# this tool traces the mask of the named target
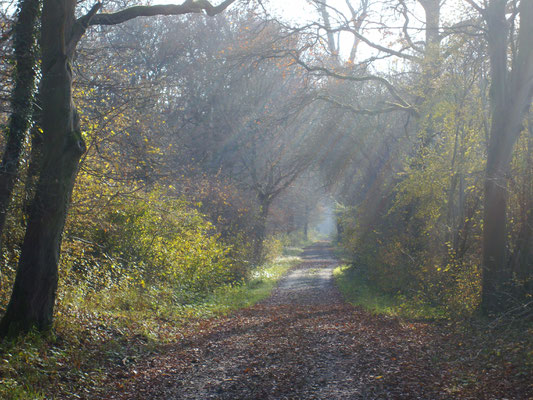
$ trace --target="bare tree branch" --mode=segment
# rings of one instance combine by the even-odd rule
[[[484,15],[485,13],[485,9],[483,8],[473,0],[467,0],[465,1],[469,4],[477,11],[481,14]]]
[[[77,19],[76,23],[73,25],[71,36],[68,42],[66,50],[67,51],[67,55],[71,55],[74,51],[78,43],[85,33],[91,21],[95,16],[97,12],[101,9],[103,3],[99,2],[93,6],[87,14]]]
[[[378,109],[372,109],[356,108],[348,104],[342,103],[339,101],[331,98],[327,96],[317,96],[315,100],[320,100],[332,104],[338,108],[343,109],[349,111],[354,114],[361,115],[365,115],[370,116],[383,114],[396,111],[402,110],[405,108],[400,108],[395,106],[391,106],[386,108]]]
[[[402,6],[402,10],[401,12],[404,17],[404,24],[402,28],[405,38],[409,45],[416,51],[420,53],[423,53],[423,49],[419,46],[414,43],[408,31],[408,27],[410,20],[408,14],[408,9],[406,3],[405,5],[405,0],[399,0],[400,5]]]
[[[361,6],[359,12],[357,12],[349,0],[345,0],[345,2],[350,11],[352,18],[352,22],[354,29],[358,32],[360,32],[363,24],[368,15],[368,0],[361,1]],[[358,46],[361,40],[355,36],[350,53],[349,61],[353,63],[355,62],[356,54]]]
[[[310,66],[298,57],[293,55],[296,63],[300,65],[309,72],[319,72],[331,77],[343,80],[348,80],[358,82],[374,81],[383,84],[394,98],[399,102],[398,107],[417,113],[413,106],[410,104],[400,96],[393,84],[386,79],[382,77],[375,75],[356,76],[340,74],[324,67],[316,66]]]
[[[188,0],[184,3],[179,5],[172,4],[164,5],[142,6],[135,6],[114,13],[104,14],[97,14],[90,20],[89,25],[116,25],[135,18],[145,16],[168,15],[180,15],[194,13],[200,13],[205,12],[208,16],[213,16],[223,11],[237,0],[226,0],[217,6],[213,6],[208,0]]]
[[[375,49],[395,56],[415,62],[422,62],[421,58],[414,55],[409,54],[386,47],[372,41],[359,32],[357,25],[354,20],[354,27],[351,26],[350,21],[342,12],[323,1],[318,0],[314,0],[314,2],[323,7],[333,10],[338,15],[344,19],[344,23],[340,26],[335,28],[322,25],[318,23],[309,24],[307,27],[316,26],[321,29],[325,30],[328,34],[338,32],[349,32],[353,34],[355,38],[363,42],[369,46]],[[366,19],[366,11],[364,11],[365,17]]]

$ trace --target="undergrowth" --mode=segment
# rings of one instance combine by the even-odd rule
[[[440,363],[443,370],[447,370],[450,376],[452,396],[459,398],[475,398],[484,391],[484,387],[502,385],[502,381],[497,381],[490,377],[505,375],[506,379],[522,382],[532,375],[533,369],[533,325],[531,319],[516,318],[511,315],[503,315],[497,318],[488,319],[476,314],[466,317],[461,314],[455,315],[446,310],[404,297],[399,295],[395,296],[384,293],[366,279],[363,273],[354,266],[342,265],[334,270],[335,281],[345,300],[372,313],[397,317],[401,318],[401,323],[410,327],[417,323],[426,326],[430,326],[436,338],[441,337],[439,355],[434,361]],[[493,373],[483,373],[490,370]]]
[[[53,333],[46,335],[31,333],[14,341],[4,342],[0,345],[0,398],[8,400],[71,398],[100,397],[95,388],[103,388],[107,370],[118,366],[128,366],[147,354],[160,351],[165,344],[179,341],[187,330],[195,329],[204,319],[225,314],[237,309],[250,306],[269,296],[277,281],[288,269],[299,261],[299,257],[281,257],[253,271],[249,280],[220,287],[208,293],[193,292],[171,286],[147,287],[117,287],[89,295],[80,287],[66,291],[59,299]]]
[[[348,265],[341,265],[333,271],[335,281],[343,296],[349,303],[360,306],[369,311],[378,314],[382,314],[401,317],[409,319],[442,319],[447,317],[445,311],[437,307],[429,305],[423,302],[408,298],[403,295],[391,295],[383,292],[369,282],[365,277],[356,267]]]

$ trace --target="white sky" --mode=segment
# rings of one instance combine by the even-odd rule
[[[268,0],[268,10],[273,14],[293,23],[298,24],[305,24],[321,18],[315,8],[306,0]],[[370,5],[370,15],[366,18],[369,22],[366,27],[365,36],[375,42],[388,46],[394,46],[394,44],[384,42],[380,32],[376,28],[378,22],[388,22],[399,27],[403,24],[403,20],[398,23],[392,15],[388,15],[377,5],[374,6]],[[337,10],[349,17],[350,12],[344,0],[326,0],[327,4],[332,8],[329,10],[332,28],[337,24],[335,22],[337,18],[334,10]],[[341,58],[347,59],[351,50],[354,38],[352,34],[345,32],[335,38],[340,41],[339,49]],[[360,43],[358,49],[357,60],[361,61],[376,54],[376,51],[363,43]],[[411,24],[414,28],[423,26],[420,20],[423,15],[423,10],[417,3],[414,9],[414,16],[411,16]],[[356,10],[359,8],[359,0],[351,0],[351,3]],[[380,68],[388,68],[387,65],[390,61],[380,62]],[[398,35],[391,35],[389,39],[396,39]],[[416,35],[416,31],[411,31],[412,35]]]
[[[389,0],[387,5],[383,6],[384,1],[376,0],[370,0],[369,13],[364,31],[364,35],[372,41],[388,47],[399,49],[399,45],[395,42],[402,34],[402,28],[404,21],[403,16],[391,12],[391,6],[399,2]],[[271,0],[265,1],[269,10],[272,14],[294,23],[305,24],[320,17],[315,9],[308,0]],[[424,27],[425,23],[424,12],[417,0],[405,1],[408,5],[410,14],[409,33],[414,41],[419,40],[423,41],[425,37]],[[465,0],[441,0],[441,25],[445,26],[457,22],[464,13],[470,7]],[[345,0],[324,0],[332,9],[330,13],[332,27],[336,26],[334,8],[349,17],[350,13]],[[354,36],[348,32],[344,32],[338,38],[340,42],[340,54],[341,58],[347,59],[353,44]],[[360,62],[376,54],[376,50],[360,42],[358,49],[356,61]],[[387,69],[396,67],[398,60],[393,57],[384,61],[376,62],[372,64],[379,69]],[[383,24],[394,28],[388,30],[388,35],[384,37]],[[359,0],[351,0],[352,6],[357,10],[359,6]]]

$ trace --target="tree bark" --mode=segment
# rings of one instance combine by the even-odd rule
[[[30,130],[31,141],[29,158],[24,185],[23,204],[22,203],[23,211],[23,217],[26,222],[29,217],[31,208],[31,203],[34,196],[36,186],[37,186],[39,175],[41,168],[41,161],[43,141],[43,136],[41,130],[40,125],[35,124]],[[23,221],[23,225],[27,224]]]
[[[6,145],[0,166],[0,251],[2,246],[1,239],[5,224],[7,213],[16,181],[21,155],[24,145],[24,140],[32,119],[32,102],[35,83],[35,69],[37,62],[36,47],[35,43],[40,4],[39,0],[21,0],[19,7],[18,18],[14,28],[14,51],[16,64],[15,69],[15,85],[13,89],[11,100],[11,112],[7,134],[7,140]]]
[[[41,123],[44,135],[42,168],[31,210],[11,299],[5,314],[0,324],[0,335],[12,335],[27,331],[34,327],[42,331],[52,327],[53,310],[58,279],[58,267],[61,239],[67,211],[80,157],[85,152],[85,145],[81,135],[78,116],[72,101],[72,76],[70,66],[72,53],[68,54],[66,48],[75,22],[74,13],[75,2],[71,0],[45,0],[43,5],[41,42],[42,56],[42,78],[39,97],[43,107]]]
[[[426,53],[434,51],[437,55],[440,51],[440,45],[441,39],[439,31],[440,25],[440,0],[418,0],[424,9],[426,26],[425,39],[426,46],[425,51]]]
[[[491,68],[491,90],[492,120],[489,139],[485,181],[483,246],[482,310],[487,314],[502,312],[509,306],[511,278],[508,260],[506,216],[508,196],[507,184],[514,146],[523,127],[523,121],[529,109],[533,92],[533,28],[530,22],[533,17],[533,1],[522,1],[520,5],[520,26],[518,34],[518,51],[513,64],[513,68],[509,73],[507,65],[507,56],[509,27],[505,15],[507,2],[503,0],[492,0],[485,12]]]

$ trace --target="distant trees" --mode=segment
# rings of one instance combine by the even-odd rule
[[[229,176],[244,190],[253,194],[257,201],[258,213],[255,231],[255,243],[254,258],[260,261],[266,233],[267,220],[272,203],[281,194],[312,164],[317,153],[313,147],[321,127],[317,111],[305,111],[311,97],[301,70],[289,68],[277,62],[264,61],[251,68],[247,67],[231,73],[232,77],[221,90],[214,93],[211,112],[217,123],[210,125],[215,129],[226,133],[220,139],[211,143],[215,148],[204,148],[211,157],[205,161]],[[231,92],[232,98],[226,97]]]
[[[158,149],[159,166],[146,179],[158,179],[158,173],[167,182],[180,185],[183,180],[189,193],[203,203],[202,210],[224,231],[216,211],[221,207],[194,191],[205,192],[205,188],[193,188],[190,179],[220,188],[220,183],[225,182],[248,198],[250,213],[255,213],[254,229],[247,238],[254,244],[257,260],[266,234],[266,222],[271,205],[314,160],[317,137],[323,127],[316,110],[305,111],[314,97],[301,67],[290,65],[290,60],[258,60],[261,54],[270,52],[281,27],[260,22],[249,16],[234,15],[227,19],[217,18],[209,24],[191,20],[187,27],[156,21],[150,25],[152,29],[147,34],[144,25],[130,25],[131,32],[106,41],[109,51],[115,46],[122,49],[122,53],[135,49],[125,63],[118,68],[118,74],[124,76],[120,99],[124,99],[124,87],[128,85],[128,75],[145,76],[147,87],[144,103],[154,100],[141,118],[147,126],[145,133],[147,144]],[[142,42],[158,37],[167,38],[141,50]],[[102,71],[95,75],[96,80],[108,72],[108,63],[102,60]],[[159,115],[151,123],[147,117]]]

